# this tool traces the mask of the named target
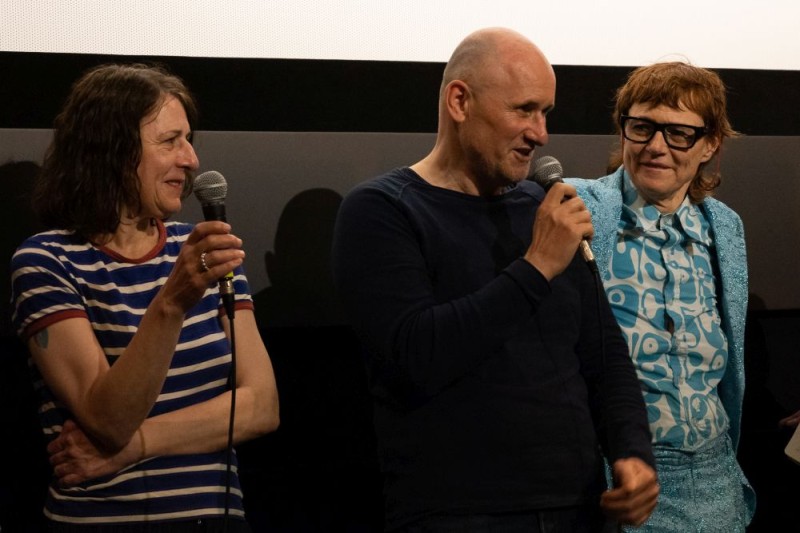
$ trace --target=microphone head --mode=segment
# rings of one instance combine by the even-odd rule
[[[549,156],[542,156],[535,161],[533,171],[530,179],[540,185],[547,191],[554,183],[563,181],[563,169],[561,164],[555,157]]]
[[[220,203],[224,202],[227,194],[227,184],[225,179],[221,173],[212,170],[203,173],[195,178],[193,187],[194,193],[202,205],[206,205]]]

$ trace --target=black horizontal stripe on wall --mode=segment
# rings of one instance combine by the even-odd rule
[[[414,62],[212,58],[0,52],[0,128],[49,128],[72,83],[89,67],[110,62],[135,62],[160,63],[184,79],[198,99],[201,115],[199,129],[225,131],[428,132],[436,132],[438,90],[444,63]],[[719,69],[719,73],[729,88],[729,110],[734,128],[747,135],[800,135],[800,71]],[[624,80],[630,68],[555,65],[558,84],[556,108],[548,118],[549,132],[556,134],[613,134],[610,116],[614,91]]]

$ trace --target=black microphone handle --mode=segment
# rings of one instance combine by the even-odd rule
[[[225,310],[230,320],[233,320],[234,316],[235,308],[233,280],[233,273],[231,272],[218,279],[219,285],[219,290]],[[224,202],[216,202],[214,203],[202,204],[202,209],[205,221],[220,221],[227,222]]]
[[[222,202],[217,202],[213,203],[203,204],[202,207],[203,214],[206,221],[220,221],[227,222],[226,217],[225,204]]]

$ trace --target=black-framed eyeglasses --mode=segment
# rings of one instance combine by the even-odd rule
[[[620,118],[620,124],[623,135],[627,140],[637,143],[648,143],[658,131],[662,132],[665,142],[669,147],[677,149],[691,149],[698,140],[708,133],[706,126],[695,126],[669,123],[665,124],[659,123],[646,118],[623,115]]]

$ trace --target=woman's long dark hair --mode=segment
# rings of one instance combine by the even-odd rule
[[[85,239],[116,232],[123,209],[128,208],[135,214],[141,208],[139,179],[137,173],[142,154],[142,144],[140,134],[141,121],[163,104],[167,96],[174,96],[182,103],[192,130],[197,120],[195,101],[181,79],[169,73],[162,67],[139,64],[110,64],[93,68],[75,82],[63,108],[54,121],[54,137],[46,152],[42,169],[33,193],[33,208],[45,227],[72,230]],[[191,191],[191,179],[187,179],[186,196]]]

